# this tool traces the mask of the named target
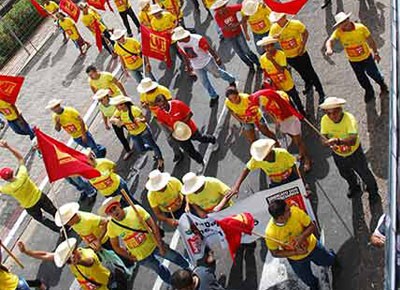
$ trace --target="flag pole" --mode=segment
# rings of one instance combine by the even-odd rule
[[[321,134],[319,130],[306,118],[304,116],[303,120],[306,124],[318,134],[324,141],[328,141],[328,140],[325,136]]]
[[[168,207],[168,210],[170,214],[174,221],[175,220],[176,222],[176,219],[173,212],[172,211],[170,207]]]
[[[4,245],[0,239],[0,247],[4,249],[6,252],[18,265],[20,267],[23,269],[24,269],[24,266],[20,260]]]

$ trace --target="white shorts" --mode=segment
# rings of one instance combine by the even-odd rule
[[[294,116],[292,116],[280,122],[280,130],[283,134],[284,133],[294,136],[299,135],[301,135],[301,124],[300,120],[296,117]]]

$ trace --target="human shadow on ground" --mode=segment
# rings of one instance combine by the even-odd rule
[[[71,67],[71,68],[68,74],[67,74],[62,82],[62,85],[65,87],[70,87],[72,83],[77,77],[85,67],[84,63],[86,58],[86,54],[85,56],[78,56],[78,57]]]
[[[63,44],[58,50],[55,55],[51,58],[51,65],[49,66],[53,67],[61,60],[62,60],[66,53],[67,49],[67,44]]]
[[[385,26],[385,9],[387,9],[386,5],[380,2],[375,4],[375,0],[360,0],[359,13],[359,18],[361,23],[367,26],[371,33],[376,43],[378,48],[383,47],[385,43],[385,38],[381,36],[385,33],[386,24]]]

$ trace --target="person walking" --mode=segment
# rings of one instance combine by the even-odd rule
[[[138,19],[131,5],[130,0],[114,0],[114,2],[117,8],[119,14],[127,31],[129,37],[132,37],[133,35],[129,22],[128,17],[129,16],[134,23],[138,31],[138,35],[140,32],[140,24]]]
[[[151,28],[151,23],[152,15],[150,14],[150,10],[151,0],[139,0],[138,2],[139,16],[138,14],[139,18],[140,24],[148,28]]]
[[[15,104],[12,104],[4,100],[0,99],[0,114],[3,115],[7,122],[9,126],[16,134],[20,135],[29,136],[30,140],[33,140],[35,137],[33,130],[22,115],[22,114]]]
[[[100,89],[109,89],[112,97],[120,95],[128,95],[123,84],[109,72],[105,71],[99,71],[95,65],[89,65],[86,69],[86,73],[88,76],[88,81],[91,89],[94,94]]]

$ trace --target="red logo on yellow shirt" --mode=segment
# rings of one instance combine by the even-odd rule
[[[135,232],[133,233],[125,238],[124,237],[124,242],[125,242],[127,247],[132,249],[135,248],[136,248],[143,244],[146,240],[146,234],[141,232]]]
[[[295,38],[291,38],[293,39],[284,40],[280,42],[282,49],[286,50],[290,50],[295,48],[299,45],[298,44]]]

